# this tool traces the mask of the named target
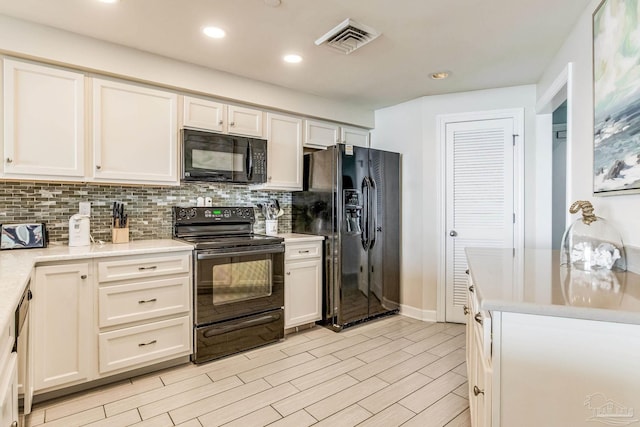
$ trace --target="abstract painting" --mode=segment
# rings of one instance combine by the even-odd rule
[[[616,194],[640,191],[640,0],[604,0],[593,14],[593,68],[594,92],[594,194]]]

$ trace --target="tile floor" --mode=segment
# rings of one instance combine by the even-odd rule
[[[290,335],[281,342],[199,366],[188,364],[36,405],[27,420],[27,426],[149,426],[160,427],[177,425],[187,427],[211,426],[248,427],[268,425],[272,427],[345,426],[470,427],[466,374],[464,325],[422,322],[398,315],[363,324],[337,334],[321,326]]]

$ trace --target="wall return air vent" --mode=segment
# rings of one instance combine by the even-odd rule
[[[319,46],[324,44],[344,54],[348,54],[372,41],[381,34],[374,29],[365,25],[356,22],[350,19],[347,19],[315,41],[315,44]]]

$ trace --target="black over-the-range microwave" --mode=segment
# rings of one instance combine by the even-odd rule
[[[267,164],[267,140],[223,134],[185,128],[182,132],[182,177],[184,181],[210,181],[236,183],[257,184],[266,182]]]

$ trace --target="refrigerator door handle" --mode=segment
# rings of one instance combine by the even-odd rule
[[[368,177],[364,177],[362,183],[361,188],[363,196],[362,206],[363,212],[364,210],[361,220],[364,221],[363,227],[361,227],[362,231],[361,237],[363,248],[368,251],[370,245],[369,236],[369,195],[370,197],[369,188],[369,184]]]
[[[368,218],[368,223],[370,226],[370,231],[368,232],[369,244],[369,249],[373,248],[376,242],[377,216],[377,197],[376,184],[373,178],[369,177],[368,199],[369,205],[367,209]]]

